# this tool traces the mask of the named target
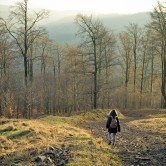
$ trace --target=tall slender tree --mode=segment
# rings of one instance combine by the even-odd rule
[[[86,57],[86,62],[92,67],[88,68],[92,71],[88,72],[91,73],[93,77],[93,108],[96,109],[97,107],[97,102],[99,91],[99,85],[98,82],[100,73],[101,75],[101,70],[105,69],[106,68],[106,64],[104,64],[106,55],[104,55],[104,44],[106,47],[106,42],[104,42],[104,40],[106,41],[106,37],[111,36],[106,28],[101,21],[96,19],[95,21],[92,17],[93,16],[87,16],[79,14],[80,15],[77,15],[75,19],[76,23],[79,27],[78,33],[77,34],[82,37],[82,41],[81,45],[84,49],[84,54]],[[110,61],[108,65],[108,66],[111,65]]]
[[[100,30],[102,26],[103,26],[101,22],[97,20],[98,21],[93,21],[92,16],[78,15],[77,15],[75,20],[76,20],[77,25],[79,25],[79,29],[78,34],[84,38],[84,39],[82,44],[87,47],[88,47],[89,51],[87,54],[86,54],[89,60],[89,62],[93,64],[93,69],[91,73],[92,73],[94,77],[93,82],[93,108],[96,109],[97,107],[97,80],[98,68],[97,51],[97,41],[99,37],[100,33]]]
[[[141,32],[141,31],[138,25],[134,23],[130,23],[130,24],[127,28],[128,32],[130,35],[132,42],[133,59],[134,67],[134,77],[133,81],[134,79],[133,85],[134,83],[134,93],[136,89],[137,70],[138,60],[138,51],[139,43]]]
[[[152,20],[150,24],[149,23],[149,28],[153,29],[155,31],[159,38],[160,42],[160,46],[161,50],[160,53],[161,57],[162,71],[162,80],[161,91],[163,98],[163,103],[162,107],[165,108],[166,108],[166,8],[163,4],[158,1],[158,2],[157,6],[156,6],[151,14],[151,18]]]

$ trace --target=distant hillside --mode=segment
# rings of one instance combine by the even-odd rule
[[[74,24],[74,18],[78,12],[79,11],[60,11],[62,12],[54,11],[50,11],[50,15],[48,19],[44,20],[40,23],[40,25],[46,27],[50,35],[51,39],[59,43],[64,44],[68,43],[69,44],[76,44],[78,43],[80,39],[75,35],[78,27]],[[135,23],[139,25],[139,26],[143,26],[144,25],[150,21],[150,15],[147,11],[143,13],[129,14],[124,15],[120,14],[97,14],[94,16],[98,18],[105,24],[108,29],[112,30],[117,33],[121,31],[127,26],[131,23]],[[9,7],[8,6],[0,5],[0,17],[4,18],[8,15],[9,11]]]
[[[150,20],[150,13],[148,12],[144,12],[142,13],[131,14],[121,15],[106,15],[101,16],[101,20],[102,19],[104,24],[109,28],[117,32],[118,32],[124,29],[124,27],[129,25],[129,23],[135,23],[139,25],[139,26],[143,26],[149,22]]]
[[[69,16],[71,17],[67,17],[58,21],[53,21],[49,23],[46,25],[45,26],[47,29],[52,39],[58,42],[63,44],[66,43],[74,44],[78,43],[79,40],[80,39],[75,36],[78,27],[74,24],[74,16]],[[136,13],[138,14],[124,15],[99,15],[98,18],[105,24],[108,29],[112,30],[117,33],[121,31],[127,26],[130,24],[128,23],[135,23],[139,25],[139,26],[143,26],[150,21],[150,14],[148,13]]]

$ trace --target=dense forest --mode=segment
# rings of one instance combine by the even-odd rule
[[[158,4],[151,13],[151,21],[143,27],[131,22],[123,31],[117,34],[107,29],[102,20],[96,19],[91,15],[78,14],[75,18],[75,23],[78,28],[76,36],[81,39],[79,45],[69,45],[71,44],[61,45],[51,39],[46,29],[38,25],[40,22],[49,17],[49,12],[46,10],[34,11],[28,8],[28,0],[23,0],[10,9],[9,19],[0,18],[0,116],[19,118],[30,118],[35,116],[44,115],[70,114],[74,112],[80,112],[92,109],[104,108],[105,109],[114,107],[123,109],[146,108],[166,108],[166,21],[165,6],[158,2]]]

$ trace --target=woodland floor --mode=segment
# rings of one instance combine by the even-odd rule
[[[157,110],[147,110],[145,113],[142,111],[132,113],[130,111],[122,114],[127,115],[125,119],[120,120],[121,124],[121,132],[117,133],[117,140],[116,145],[112,147],[112,152],[120,157],[124,166],[166,166],[166,113],[165,111]],[[104,142],[107,142],[107,131],[105,128],[105,121],[101,121],[103,122],[94,122],[87,124],[86,123],[83,127],[90,130],[93,135],[97,138],[102,137]],[[107,146],[111,146],[113,145],[109,145]]]
[[[76,166],[80,165],[81,166],[111,166],[120,166],[122,161],[123,166],[166,166],[166,110],[157,110],[130,110],[121,112],[118,112],[120,118],[121,132],[117,132],[117,140],[115,146],[107,145],[107,130],[105,126],[107,119],[107,110],[94,111],[79,115],[69,117],[49,116],[42,119],[32,120],[0,119],[0,165],[7,166],[15,165],[20,166],[24,165],[28,166],[35,165],[34,159],[38,156],[48,151],[48,147],[52,146],[58,149],[58,153],[63,154],[53,159],[58,159],[58,162],[69,160],[69,165]],[[70,150],[71,153],[66,153],[66,150]],[[61,145],[65,145],[64,149]]]

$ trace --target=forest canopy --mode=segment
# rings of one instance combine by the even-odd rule
[[[77,37],[81,39],[79,44],[75,45],[68,44],[62,45],[52,40],[45,28],[39,26],[40,21],[48,19],[50,13],[46,10],[35,11],[28,8],[28,0],[24,0],[18,3],[12,8],[8,19],[0,18],[0,116],[11,117],[21,117],[28,118],[45,114],[66,114],[70,115],[73,112],[80,112],[100,108],[110,108],[114,107],[121,108],[166,108],[166,48],[166,23],[165,6],[158,2],[158,4],[151,13],[151,19],[149,23],[142,27],[135,23],[130,23],[124,30],[117,34],[107,28],[101,20],[96,18],[91,15],[78,14],[75,18],[75,23],[79,30],[75,32]]]

